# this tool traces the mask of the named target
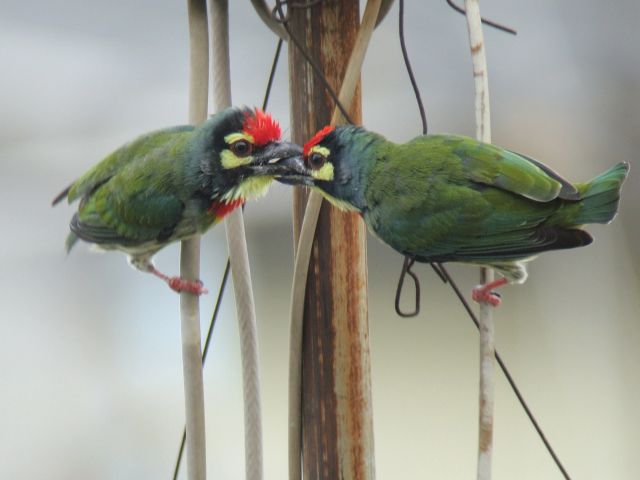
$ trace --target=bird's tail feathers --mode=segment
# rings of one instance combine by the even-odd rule
[[[69,192],[73,186],[73,184],[72,184],[67,187],[54,198],[52,202],[52,206],[55,206],[65,198],[67,198]]]
[[[595,223],[601,223],[605,224],[611,222],[617,213],[620,197],[621,187],[629,171],[629,164],[625,162],[621,162],[597,177],[587,184],[579,185],[578,188],[582,193],[582,206],[574,220],[576,225]]]
[[[70,232],[67,237],[65,243],[65,249],[67,254],[69,254],[71,250],[77,242],[79,240],[78,236],[74,233]]]

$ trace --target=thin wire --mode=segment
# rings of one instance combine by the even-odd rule
[[[298,8],[302,9],[305,8],[310,8],[314,6],[319,5],[324,0],[310,0],[306,2],[293,2],[289,0],[280,0],[279,4],[287,6],[287,12],[284,14],[280,13],[279,17],[275,15],[278,8],[276,5],[272,10],[272,17],[277,23],[282,24],[286,23],[290,20],[291,16],[289,9]]]
[[[496,350],[495,357],[508,382],[545,446],[566,480],[571,480],[566,470],[547,439],[534,416],[505,364]],[[348,123],[353,123],[330,85],[321,70],[310,57],[295,36],[291,34],[281,7],[285,2],[281,0],[277,0],[273,12],[274,18],[277,11],[281,21],[293,43],[310,65],[344,116]],[[478,320],[455,282],[446,269],[442,264],[432,262],[431,266],[444,283],[449,283],[466,310],[474,324],[479,328]],[[418,88],[414,78],[412,83],[421,112],[424,110]],[[406,48],[402,48],[408,71],[412,71],[410,61],[406,52]],[[412,263],[405,269],[415,280],[414,273],[410,271]],[[425,114],[423,125],[423,130],[426,134],[427,125]],[[404,4],[403,0],[399,0],[402,11]],[[416,284],[418,293],[420,284]],[[410,78],[414,76],[411,72]],[[404,44],[404,38],[401,43]]]
[[[481,17],[481,22],[492,27],[513,35],[517,35],[517,31],[512,28],[491,20],[486,19]],[[447,4],[456,11],[466,16],[466,10],[463,8],[457,5],[451,0],[446,0]]]
[[[415,261],[408,256],[405,256],[401,273],[397,286],[394,306],[397,314],[404,318],[410,318],[419,315],[420,311],[420,282],[418,277],[411,269]],[[406,68],[417,102],[420,114],[422,125],[423,135],[427,135],[428,125],[424,106],[408,55],[404,34],[404,1],[400,0],[399,5],[399,34],[401,50]],[[406,275],[410,275],[414,281],[415,293],[415,309],[411,312],[403,312],[400,307],[400,299]]]
[[[217,298],[204,345],[202,355],[202,363],[205,364],[213,332],[217,319],[228,280],[230,271],[230,258],[227,259]],[[262,106],[262,110],[266,111],[273,83],[283,44],[283,40],[279,39],[278,41],[267,84]],[[177,480],[186,442],[186,427],[184,427],[180,444],[174,468],[173,480]]]
[[[396,295],[394,305],[398,315],[405,318],[414,317],[418,315],[420,310],[420,284],[419,279],[415,273],[411,269],[416,260],[408,256],[405,256],[401,273],[396,290]],[[410,276],[414,282],[415,288],[415,306],[413,312],[403,312],[400,307],[401,294],[403,287],[406,275]]]
[[[514,380],[506,365],[497,351],[495,350],[495,357],[510,386],[549,453],[566,480],[571,480],[565,468],[546,437]],[[479,329],[479,321],[455,282],[448,272],[444,265],[434,262],[429,263],[443,282],[449,284],[464,307],[475,326]],[[412,73],[411,64],[405,48],[403,48],[403,57],[409,73],[416,98],[421,113],[423,129],[425,135],[427,130],[427,125],[419,89]],[[399,28],[401,39],[401,45],[404,45],[403,34],[403,20],[404,0],[399,0],[400,19]],[[409,257],[406,257],[403,269],[403,274],[400,279],[397,293],[398,297],[404,280],[404,276],[409,271],[406,267]],[[419,283],[416,282],[417,295],[419,295]],[[413,271],[409,273],[414,278]]]
[[[302,55],[312,68],[319,79],[341,112],[348,124],[355,124],[340,101],[336,93],[328,82],[321,69],[308,53],[296,36],[292,35],[291,31],[289,27],[287,18],[282,9],[282,5],[286,4],[286,1],[282,0],[276,0],[276,4],[272,11],[273,17],[280,21],[287,32],[291,40]],[[320,2],[313,2],[310,4],[305,4],[307,8],[312,6]],[[291,5],[291,8],[295,8],[295,5]],[[279,18],[275,15],[279,15]]]
[[[543,432],[527,403],[515,382],[510,372],[496,349],[495,349],[495,357],[508,382],[525,412],[535,429],[557,466],[566,480],[572,480]],[[453,279],[442,264],[435,264],[440,268],[446,279],[446,283],[449,283],[458,298],[467,312],[470,318],[479,330],[479,321],[462,293]]]
[[[428,127],[425,110],[419,89],[410,62],[405,42],[404,31],[404,0],[399,0],[399,32],[400,44],[404,61],[417,102],[420,114],[422,125],[423,135],[427,135]]]
[[[284,42],[283,39],[279,38],[273,60],[267,84],[262,106],[262,110],[265,111],[267,110],[268,103],[276,72],[282,48]]]
[[[202,362],[204,366],[213,332],[219,311],[230,271],[230,262],[228,258],[227,261],[224,272],[223,277],[221,281],[216,303],[214,309],[206,337],[202,355]],[[185,446],[186,438],[186,428],[184,426],[181,441],[175,465],[174,467],[173,480],[176,480],[178,475]]]

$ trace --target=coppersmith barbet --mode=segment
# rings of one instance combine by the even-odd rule
[[[620,163],[588,183],[572,184],[544,165],[528,157],[463,136],[451,135],[422,135],[404,144],[396,144],[377,134],[355,126],[324,127],[305,145],[302,156],[289,158],[286,162],[294,175],[283,176],[281,182],[312,186],[339,209],[358,212],[374,235],[399,252],[421,262],[462,262],[492,267],[504,277],[473,290],[473,300],[498,305],[501,299],[490,290],[507,283],[522,283],[527,279],[526,262],[540,252],[584,246],[592,242],[592,236],[580,227],[584,224],[610,222],[617,213],[621,186],[629,170],[628,163]]]
[[[282,168],[277,164],[280,159],[301,153],[301,148],[296,145],[280,141],[281,131],[279,124],[269,115],[258,109],[229,108],[214,115],[197,127],[187,125],[169,128],[145,134],[114,151],[55,198],[54,205],[66,197],[70,203],[80,198],[78,210],[71,219],[67,250],[71,249],[78,239],[92,243],[105,250],[119,250],[128,254],[131,265],[142,271],[151,273],[166,281],[172,289],[200,294],[205,292],[200,282],[190,282],[177,277],[169,277],[155,269],[151,257],[167,244],[202,233],[248,199],[265,194],[274,176]]]

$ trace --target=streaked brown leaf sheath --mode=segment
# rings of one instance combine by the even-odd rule
[[[303,348],[303,470],[305,479],[374,479],[374,472],[367,306],[366,231],[363,223],[357,215],[338,211],[325,202],[321,210],[313,249],[306,294]],[[355,40],[359,18],[359,9],[357,0],[347,0],[340,2],[326,2],[309,9],[292,9],[291,29],[321,66],[333,88],[338,90]],[[292,107],[292,139],[301,144],[330,121],[334,103],[304,59],[294,47],[289,46],[290,88]],[[294,195],[294,236],[297,243],[308,194],[298,187]],[[359,86],[348,111],[355,122],[361,121]]]

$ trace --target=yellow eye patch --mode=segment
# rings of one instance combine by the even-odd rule
[[[222,168],[228,169],[240,167],[240,166],[250,164],[253,159],[251,155],[244,157],[238,157],[229,149],[225,149],[220,153]],[[254,145],[254,140],[253,136],[240,132],[234,132],[224,137],[224,141],[228,146],[240,140],[244,140]]]
[[[308,155],[310,155],[314,153],[316,153],[320,154],[326,158],[330,155],[330,150],[326,147],[319,145],[314,145],[309,151]]]
[[[319,180],[330,181],[334,180],[334,167],[332,163],[326,162],[320,169],[316,170],[312,170],[311,173],[312,177]]]
[[[311,174],[312,177],[319,180],[330,181],[334,179],[334,167],[332,163],[327,160],[330,154],[330,150],[324,146],[316,145],[308,151],[307,157],[312,163],[313,161],[312,155],[320,156],[323,158],[325,163],[319,168],[314,169],[313,165],[310,165],[312,169]]]
[[[234,132],[224,137],[224,139],[225,143],[229,144],[229,145],[239,140],[245,140],[253,144],[255,143],[254,137],[250,135],[242,132]]]

